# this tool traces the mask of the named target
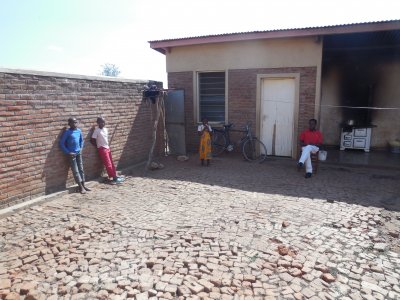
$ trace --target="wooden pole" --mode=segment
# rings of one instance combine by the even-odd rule
[[[157,98],[156,103],[156,117],[153,128],[152,139],[152,143],[149,154],[148,160],[146,166],[146,170],[149,170],[153,158],[153,154],[156,143],[157,137],[157,132],[158,124],[161,112],[162,106],[164,102],[165,93],[166,92],[162,91]]]

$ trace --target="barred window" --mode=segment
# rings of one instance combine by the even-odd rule
[[[225,72],[205,72],[198,74],[199,92],[199,115],[201,120],[205,117],[211,122],[225,122]]]

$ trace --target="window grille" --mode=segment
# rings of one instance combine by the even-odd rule
[[[211,122],[225,122],[225,72],[205,72],[203,73],[199,73],[198,77],[199,85],[199,113],[200,121],[205,117]]]

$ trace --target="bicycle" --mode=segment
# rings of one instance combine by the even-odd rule
[[[253,136],[251,131],[250,124],[246,123],[245,130],[232,130],[233,124],[231,123],[227,125],[223,125],[223,128],[213,128],[212,143],[212,152],[213,156],[217,156],[225,151],[232,152],[234,149],[234,145],[230,139],[230,131],[243,132],[244,134],[239,143],[241,147],[242,154],[245,159],[251,162],[262,162],[266,159],[267,155],[267,151],[266,147],[257,137]]]

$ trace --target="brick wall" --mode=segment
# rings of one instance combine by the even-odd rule
[[[150,149],[155,107],[148,102],[142,101],[142,92],[144,85],[151,82],[106,78],[68,75],[40,72],[26,72],[7,70],[0,70],[0,208],[5,206],[41,195],[61,190],[74,183],[67,159],[59,147],[59,139],[67,125],[67,119],[72,116],[77,118],[85,140],[83,152],[84,169],[87,180],[101,175],[102,167],[95,148],[89,142],[92,127],[96,125],[96,118],[101,115],[105,117],[112,141],[111,146],[113,157],[118,169],[146,160]],[[162,140],[157,144],[162,146]]]
[[[302,67],[300,68],[284,68],[262,69],[241,69],[228,71],[228,86],[229,112],[228,110],[229,122],[235,123],[237,127],[244,126],[249,120],[253,125],[253,131],[255,133],[256,113],[257,74],[263,74],[286,73],[300,73],[299,110],[298,127],[299,133],[308,127],[308,120],[314,117],[316,89],[316,81],[317,71],[316,67]],[[193,115],[193,72],[174,72],[168,74],[169,88],[183,89],[185,93],[186,134],[187,151],[197,151],[198,145],[197,127]],[[233,136],[233,140],[239,137]]]
[[[300,73],[299,96],[299,104],[298,133],[308,128],[308,120],[315,117],[316,75],[317,67],[303,67],[301,68],[287,68],[257,69],[229,70],[228,76],[229,92],[229,121],[238,124],[244,124],[248,121],[252,122],[254,132],[256,121],[256,109],[257,75],[262,74],[293,73]]]

